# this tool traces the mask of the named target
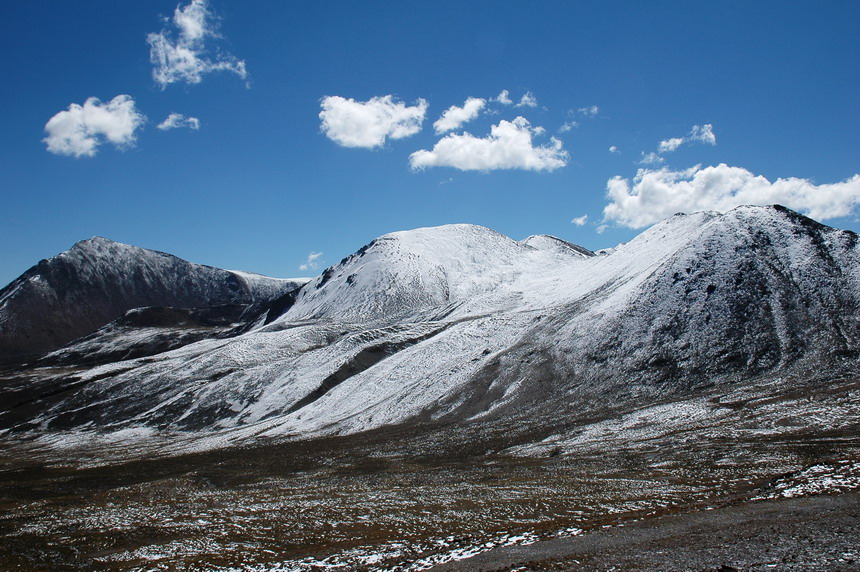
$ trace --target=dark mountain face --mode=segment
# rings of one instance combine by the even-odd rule
[[[56,349],[73,340],[91,333],[135,308],[144,307],[209,308],[214,306],[263,304],[298,287],[299,283],[246,275],[191,263],[168,254],[135,247],[97,237],[77,243],[69,250],[53,258],[41,261],[0,291],[0,363],[27,360]]]
[[[758,209],[737,209],[720,218],[692,244],[677,252],[648,282],[640,294],[640,302],[617,323],[619,345],[615,355],[639,355],[639,361],[630,365],[631,369],[651,369],[657,379],[671,373],[689,379],[710,380],[724,374],[751,376],[762,372],[799,367],[811,372],[819,368],[844,370],[860,358],[860,321],[857,236],[848,232],[838,232],[785,209],[772,209],[769,217],[762,217]]]

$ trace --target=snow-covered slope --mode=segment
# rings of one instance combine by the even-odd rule
[[[300,281],[275,279],[244,273],[227,271],[191,263],[165,253],[148,250],[97,237],[77,243],[69,250],[39,263],[0,291],[0,362],[32,357],[53,350],[74,339],[93,332],[131,309],[146,306],[167,306],[187,308],[203,308],[232,304],[263,304],[301,286]]]
[[[679,214],[651,228],[630,242],[599,255],[551,237],[531,237],[519,243],[483,227],[456,225],[394,233],[381,237],[329,269],[301,289],[294,304],[276,320],[229,339],[208,339],[146,359],[131,359],[81,371],[70,377],[47,370],[28,372],[28,384],[13,386],[0,425],[40,434],[45,441],[68,440],[69,430],[147,428],[147,435],[187,436],[197,448],[265,438],[352,432],[404,422],[500,422],[538,419],[547,429],[599,408],[624,408],[717,385],[729,385],[762,378],[836,378],[860,366],[860,262],[855,234],[826,227],[781,207],[742,207],[727,213]]]
[[[487,228],[471,225],[457,224],[392,233],[376,239],[351,256],[328,269],[304,288],[284,321],[315,318],[326,318],[341,321],[389,321],[406,319],[426,319],[449,314],[456,308],[461,316],[464,304],[472,312],[482,310],[494,311],[515,307],[522,295],[522,290],[534,276],[544,276],[556,266],[566,266],[580,262],[583,256],[576,248],[535,248],[526,241],[520,243]],[[479,298],[484,306],[475,305]],[[563,242],[547,237],[547,241]]]

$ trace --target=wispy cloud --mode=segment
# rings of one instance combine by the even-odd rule
[[[579,123],[576,121],[568,121],[563,124],[559,129],[559,133],[566,133],[579,126]]]
[[[675,171],[664,168],[657,170],[639,169],[633,181],[617,176],[607,181],[607,195],[610,201],[604,209],[604,222],[613,222],[629,228],[643,228],[679,212],[690,212],[712,210],[724,212],[741,205],[758,205],[781,204],[820,220],[850,215],[860,203],[860,174],[839,183],[817,185],[806,179],[794,178],[778,179],[772,182],[745,169],[721,164],[703,168],[698,165],[687,170]]]
[[[571,219],[571,223],[577,226],[584,226],[586,223],[588,219],[588,214],[578,217]]]
[[[584,118],[588,119],[596,117],[600,111],[599,107],[595,105],[583,107],[576,109],[569,109],[568,114],[569,120],[562,124],[558,131],[560,133],[566,133],[580,126],[580,121],[574,118]]]
[[[314,252],[312,251],[307,257],[306,261],[298,266],[298,269],[301,271],[317,270],[319,267],[319,259],[323,256],[323,252]]]
[[[648,165],[656,165],[665,162],[663,155],[673,152],[683,145],[694,142],[716,145],[716,138],[711,124],[706,124],[701,126],[697,125],[693,126],[687,136],[683,137],[674,137],[660,141],[657,152],[643,153],[639,164]]]
[[[467,99],[462,107],[454,106],[449,107],[433,125],[436,133],[439,134],[457,129],[465,123],[470,121],[477,117],[486,104],[485,99],[471,97]]]
[[[119,148],[126,148],[134,145],[136,138],[135,133],[147,119],[136,109],[134,100],[129,95],[118,95],[109,102],[105,103],[94,97],[88,98],[83,105],[71,103],[68,109],[57,113],[48,121],[44,128],[47,135],[43,140],[47,145],[47,149],[50,153],[79,157],[96,155],[99,145],[106,141]]]
[[[620,153],[620,151],[617,146],[613,145],[609,147],[609,152],[615,154]]]
[[[639,163],[645,165],[658,165],[664,163],[665,159],[657,153],[653,152],[647,154],[643,152]]]
[[[496,125],[492,126],[490,135],[484,138],[478,138],[468,133],[458,134],[450,134],[438,141],[432,150],[420,150],[409,156],[412,170],[444,166],[464,170],[488,171],[503,169],[517,169],[539,171],[551,171],[567,164],[570,155],[562,148],[562,142],[552,137],[548,145],[534,146],[533,136],[542,134],[544,130],[540,127],[532,127],[526,119],[520,116],[511,122],[502,120]]]
[[[345,147],[373,148],[383,146],[387,138],[398,139],[414,135],[420,131],[429,104],[420,98],[414,106],[407,106],[404,102],[395,101],[392,95],[372,97],[369,101],[361,102],[339,96],[327,96],[322,99],[320,117],[322,123],[320,128],[328,138]]]
[[[702,126],[694,125],[690,133],[687,138],[688,141],[696,141],[712,145],[716,145],[716,137],[713,131],[713,126],[710,124],[706,124]]]
[[[525,93],[515,107],[523,107],[534,108],[538,106],[538,102],[535,96],[529,91]]]
[[[193,117],[187,117],[178,113],[170,113],[166,119],[156,126],[159,129],[163,131],[180,128],[188,128],[194,130],[198,130],[200,126],[199,118]]]
[[[234,73],[244,80],[248,77],[245,62],[226,52],[218,52],[210,56],[206,44],[207,38],[218,39],[217,22],[208,8],[207,0],[192,0],[189,5],[176,7],[172,20],[173,27],[177,30],[175,40],[172,32],[165,29],[158,33],[150,33],[147,37],[147,42],[150,46],[150,60],[153,65],[153,78],[162,89],[173,83],[182,82],[189,84],[197,84],[201,82],[204,75],[215,71],[226,71]]]

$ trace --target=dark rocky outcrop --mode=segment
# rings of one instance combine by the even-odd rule
[[[59,348],[71,341],[90,334],[134,308],[145,307],[164,307],[202,309],[228,305],[263,306],[301,285],[297,282],[260,277],[248,279],[246,275],[188,262],[172,255],[131,246],[97,237],[79,242],[62,254],[40,262],[0,291],[0,363],[13,363],[29,360]]]

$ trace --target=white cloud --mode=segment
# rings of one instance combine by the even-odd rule
[[[661,164],[665,162],[664,158],[657,153],[652,152],[647,154],[643,152],[639,163],[646,165],[656,165]]]
[[[534,95],[530,92],[526,92],[522,97],[516,107],[527,107],[532,108],[537,107],[538,103]]]
[[[694,125],[688,135],[682,138],[676,137],[660,141],[657,153],[651,153],[646,156],[643,152],[643,157],[647,157],[651,158],[660,155],[673,152],[679,148],[683,144],[694,142],[707,143],[705,144],[716,145],[716,138],[711,124],[706,124],[702,126]],[[659,161],[652,161],[648,162],[644,160],[639,162],[645,164],[656,164],[664,162],[661,157]]]
[[[179,28],[181,36],[189,41],[199,40],[204,38],[208,34],[213,34],[207,24],[207,19],[211,19],[211,14],[207,11],[206,0],[193,0],[190,4],[183,9],[179,6],[175,9],[173,21],[177,28]]]
[[[591,105],[593,106],[580,108],[577,110],[579,114],[591,117],[598,115],[599,111],[599,107],[596,105]]]
[[[203,75],[217,71],[229,71],[244,79],[248,76],[245,63],[228,53],[217,53],[213,59],[208,56],[205,42],[207,38],[218,38],[217,25],[212,14],[208,9],[207,0],[193,0],[186,7],[177,6],[172,19],[173,25],[179,30],[175,41],[169,31],[163,30],[159,33],[150,33],[147,37],[147,42],[150,46],[150,60],[153,65],[153,78],[163,89],[171,83],[182,82],[193,84],[201,83]]]
[[[613,145],[609,148],[609,152],[612,153],[620,153],[619,149],[614,145]]]
[[[491,100],[492,101],[497,102],[503,105],[510,105],[514,102],[510,99],[508,90],[503,90],[497,97]]]
[[[588,219],[588,214],[578,217],[571,219],[571,223],[577,226],[584,226],[586,223]]]
[[[312,251],[307,257],[306,261],[298,266],[298,269],[301,271],[316,270],[320,266],[318,261],[323,254],[322,252],[314,252]]]
[[[559,129],[559,133],[565,133],[570,131],[574,128],[578,127],[579,123],[576,121],[568,121],[570,122],[565,122]]]
[[[161,130],[168,130],[185,127],[195,130],[199,130],[200,124],[199,119],[195,117],[185,117],[184,115],[176,113],[170,113],[167,118],[156,127]]]
[[[569,157],[568,153],[562,149],[562,142],[553,137],[548,145],[535,147],[533,143],[533,136],[542,132],[541,128],[532,128],[527,120],[520,116],[512,122],[501,120],[498,125],[492,126],[490,135],[485,138],[478,138],[468,133],[458,134],[450,134],[439,140],[431,151],[419,150],[410,156],[411,167],[415,170],[429,167],[444,166],[465,170],[487,171],[501,169],[518,169],[540,171],[551,171],[567,164]]]
[[[741,205],[760,205],[779,204],[804,213],[813,218],[821,220],[850,215],[860,202],[860,174],[839,183],[816,185],[806,179],[795,178],[779,179],[772,182],[745,169],[720,164],[704,168],[697,166],[681,171],[639,169],[632,182],[619,176],[614,177],[607,182],[607,195],[611,202],[604,208],[604,222],[614,222],[630,228],[642,228],[668,217],[675,213],[711,210],[724,212]]]
[[[372,148],[382,146],[387,138],[398,139],[419,133],[429,104],[420,98],[414,106],[408,106],[404,103],[395,101],[391,95],[373,97],[368,102],[360,102],[338,96],[325,96],[321,102],[322,110],[319,115],[322,122],[321,129],[327,137],[344,147],[353,147]]]
[[[436,132],[438,134],[457,129],[465,123],[477,117],[486,104],[485,99],[470,97],[465,102],[463,107],[452,106],[447,109],[442,115],[433,125]]]
[[[95,155],[100,144],[106,141],[119,148],[125,148],[135,145],[135,131],[143,125],[146,119],[135,107],[135,101],[128,95],[118,95],[109,102],[104,104],[95,97],[88,98],[83,105],[70,104],[68,110],[60,111],[47,122],[44,129],[48,135],[43,140],[47,145],[47,150],[51,153],[78,157]]]
[[[713,126],[710,124],[706,124],[702,126],[694,125],[687,139],[691,141],[696,141],[712,145],[716,145],[716,137],[713,131]]]
[[[685,138],[669,138],[671,139],[664,140],[659,143],[658,153],[673,152],[681,145],[685,142]]]

